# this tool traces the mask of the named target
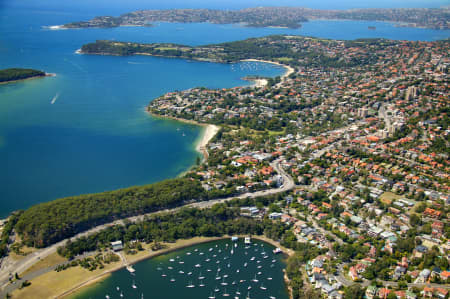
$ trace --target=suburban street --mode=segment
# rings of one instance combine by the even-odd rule
[[[283,184],[281,188],[274,188],[267,190],[259,191],[251,193],[245,193],[238,196],[233,196],[221,199],[192,203],[171,209],[167,209],[141,215],[118,220],[112,222],[97,226],[91,229],[76,235],[70,239],[75,239],[93,234],[113,225],[122,224],[124,220],[135,222],[142,220],[146,217],[160,213],[174,212],[186,207],[201,208],[208,208],[218,203],[222,203],[237,198],[255,198],[255,197],[271,195],[287,191],[291,189],[295,186],[293,179],[283,170],[280,164],[280,159],[272,161],[271,165],[274,169],[283,179]],[[4,259],[0,273],[0,284],[1,294],[6,291],[6,287],[9,283],[9,277],[15,273],[22,273],[36,263],[48,256],[56,252],[57,248],[65,244],[70,238],[61,241],[50,246],[36,251],[30,254],[18,261],[14,261],[8,257]],[[33,274],[33,278],[42,274],[36,275]]]

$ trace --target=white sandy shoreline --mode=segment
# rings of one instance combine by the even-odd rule
[[[260,62],[272,64],[280,66],[285,68],[286,70],[286,71],[281,77],[281,79],[283,79],[287,77],[294,72],[294,69],[290,66],[282,64],[277,62],[264,60],[252,59],[245,59],[240,61],[245,62]],[[258,80],[254,80],[256,84],[256,82]],[[267,80],[265,80],[266,82],[267,85]],[[265,79],[260,79],[263,80]]]
[[[204,129],[203,133],[196,146],[196,150],[203,154],[204,158],[206,159],[208,158],[208,154],[207,149],[206,147],[209,142],[217,133],[220,129],[217,125],[207,124]]]

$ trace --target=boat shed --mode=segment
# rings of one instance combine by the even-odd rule
[[[111,242],[111,244],[113,251],[119,251],[123,249],[123,245],[121,240],[117,241]]]

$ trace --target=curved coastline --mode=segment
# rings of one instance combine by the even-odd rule
[[[220,129],[220,127],[212,124],[202,123],[192,120],[188,120],[180,118],[169,116],[164,116],[155,114],[151,112],[146,109],[147,113],[149,113],[152,117],[162,119],[169,119],[185,123],[203,127],[204,128],[201,134],[195,143],[195,147],[196,151],[197,151],[203,155],[205,161],[208,157],[208,153],[206,147],[209,142],[217,133]]]
[[[254,59],[243,59],[245,60],[241,60],[241,62],[260,62],[272,64],[283,67],[286,69],[286,72],[280,77],[282,81],[283,80],[288,77],[288,76],[294,72],[294,68],[293,68],[290,66],[283,64],[277,62],[264,60]]]
[[[150,252],[145,255],[138,258],[128,264],[132,265],[142,261],[162,255],[189,247],[197,245],[231,238],[231,236],[223,236],[221,237],[196,237],[191,239],[183,240],[177,240],[174,246],[167,248],[162,249],[154,252]],[[122,263],[122,264],[115,267],[100,274],[88,279],[80,283],[69,290],[56,296],[56,298],[66,298],[87,287],[100,282],[106,279],[112,273],[118,271],[122,269],[127,266]],[[267,243],[273,246],[281,248],[286,255],[291,256],[294,252],[290,249],[285,248],[275,241],[268,238],[263,235],[259,236],[253,236],[252,234],[251,238]],[[284,277],[286,287],[288,287],[289,280],[285,274]],[[243,235],[239,235],[236,237],[242,238],[246,237]],[[291,293],[289,290],[289,295],[291,298]]]
[[[220,127],[212,124],[202,123],[196,121],[167,116],[157,115],[152,113],[146,109],[146,112],[150,114],[152,117],[164,119],[171,119],[173,120],[203,127],[203,131],[195,143],[195,149],[202,154],[205,161],[208,157],[208,153],[206,147],[209,142],[217,133],[220,129]],[[231,236],[224,236],[222,237],[214,237],[208,238],[198,237],[187,240],[180,240],[176,242],[174,246],[160,250],[156,252],[147,252],[143,255],[133,259],[132,256],[129,262],[130,265],[141,261],[150,258],[187,247],[203,243],[229,238]],[[56,298],[66,298],[76,292],[83,288],[105,279],[113,272],[120,270],[126,266],[122,263],[120,263],[107,270],[97,274],[93,277],[89,277],[61,293],[53,296]],[[281,76],[282,80],[292,73],[294,71],[291,67],[275,62],[252,59],[242,61],[247,61],[269,63],[281,66],[286,68],[286,72]],[[289,255],[293,254],[293,252],[284,248],[277,242],[262,236],[252,236],[252,238],[260,240],[270,244],[276,247],[280,247]],[[45,275],[51,275],[54,271],[44,274]],[[286,286],[288,286],[288,282],[285,275]],[[82,54],[78,50],[76,54]],[[265,80],[265,85],[267,84],[267,80]],[[264,86],[256,86],[260,88]]]

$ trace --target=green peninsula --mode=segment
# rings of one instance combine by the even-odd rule
[[[156,43],[148,44],[129,42],[98,40],[94,43],[90,43],[82,46],[81,53],[86,54],[127,56],[130,55],[142,55],[159,56],[173,58],[178,58],[225,63],[232,63],[247,59],[254,59],[271,61],[293,66],[308,65],[318,66],[323,65],[339,67],[346,66],[351,66],[369,63],[369,55],[356,58],[349,57],[343,58],[336,55],[329,55],[325,47],[314,46],[315,43],[325,46],[339,44],[343,45],[375,44],[379,46],[386,46],[392,44],[392,41],[380,39],[362,40],[351,41],[347,42],[326,40],[306,37],[282,35],[273,35],[259,38],[252,38],[240,41],[194,47],[190,46],[168,43]]]
[[[6,69],[0,70],[0,83],[4,83],[14,81],[22,80],[37,77],[42,77],[46,76],[46,73],[42,71],[38,70],[31,69],[13,68],[10,68]]]

